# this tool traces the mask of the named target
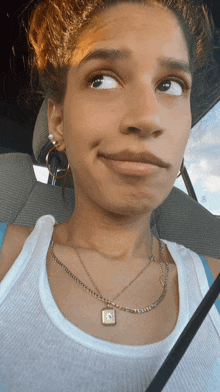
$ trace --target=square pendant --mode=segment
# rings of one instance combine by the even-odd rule
[[[107,308],[102,310],[102,324],[105,325],[115,325],[116,323],[116,311],[115,309]]]

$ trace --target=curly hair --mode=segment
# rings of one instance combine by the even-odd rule
[[[204,85],[201,87],[201,80],[205,80],[205,74],[210,65],[215,66],[213,55],[213,39],[214,23],[211,14],[206,5],[199,4],[196,0],[41,0],[33,9],[30,16],[27,34],[29,46],[29,63],[31,71],[31,84],[35,74],[39,80],[41,89],[40,93],[43,98],[52,98],[55,102],[63,104],[67,85],[67,77],[70,66],[70,62],[82,33],[94,22],[96,17],[102,12],[120,3],[130,3],[144,5],[157,5],[170,10],[175,14],[182,28],[187,44],[190,62],[190,66],[193,78],[191,97],[191,104],[194,97],[198,98],[203,93]]]

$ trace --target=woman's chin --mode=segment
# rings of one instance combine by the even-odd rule
[[[153,203],[153,202],[149,200],[148,202],[142,202],[138,201],[135,203],[121,203],[116,205],[116,204],[111,203],[110,205],[106,205],[104,208],[109,214],[118,218],[120,216],[127,216],[125,217],[133,216],[133,217],[137,216],[141,216],[145,214],[149,215],[158,206]]]

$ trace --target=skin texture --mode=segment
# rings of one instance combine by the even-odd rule
[[[191,84],[191,77],[182,71],[158,67],[157,61],[160,56],[172,57],[189,63],[188,50],[184,35],[175,16],[171,12],[156,6],[151,7],[134,4],[120,4],[104,12],[95,19],[95,25],[91,25],[84,33],[73,56],[67,82],[67,89],[63,105],[56,104],[50,99],[48,105],[48,120],[49,130],[60,145],[59,150],[66,152],[73,175],[76,201],[75,211],[70,219],[59,227],[63,244],[88,249],[93,249],[104,257],[131,262],[136,258],[147,258],[150,253],[150,215],[169,195],[179,171],[191,129],[190,90],[184,91],[179,83],[183,82]],[[152,175],[147,177],[120,175],[106,166],[99,154],[119,152],[127,148],[136,152],[149,151],[167,163],[167,167],[156,167]],[[96,59],[77,69],[78,64],[91,50],[101,48],[119,48],[125,47],[131,50],[132,58],[115,63],[105,59]],[[95,71],[104,69],[108,74],[99,82],[87,83],[88,77]],[[165,90],[161,83],[170,78],[175,79]]]

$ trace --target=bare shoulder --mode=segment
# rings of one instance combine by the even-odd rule
[[[220,272],[220,259],[217,259],[206,256],[204,256],[207,261],[207,262],[209,266],[214,280],[215,280]],[[220,299],[220,294],[219,296],[219,301]]]
[[[0,282],[1,282],[21,252],[24,244],[26,240],[31,233],[33,231],[34,227],[21,226],[17,225],[13,225],[9,224],[6,230],[4,239],[0,253]]]
[[[217,278],[217,277],[220,272],[220,259],[213,258],[206,256],[204,256],[207,261],[211,271],[214,279]]]

